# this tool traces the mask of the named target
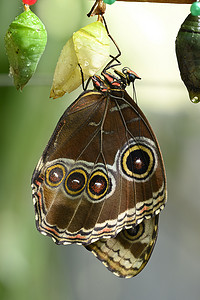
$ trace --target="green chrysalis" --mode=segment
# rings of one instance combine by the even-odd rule
[[[38,17],[29,9],[28,9],[15,18],[15,19],[10,25],[4,39],[6,51],[10,65],[10,73],[13,77],[15,85],[17,89],[22,89],[33,75],[36,69],[38,63],[41,56],[44,51],[47,41],[47,33],[44,25]]]
[[[114,3],[116,0],[103,0],[104,2],[105,3],[110,5]]]
[[[176,53],[181,77],[188,91],[190,99],[192,102],[196,103],[200,101],[200,16],[194,16],[190,13],[181,26],[176,39]]]
[[[194,16],[199,16],[200,14],[200,2],[198,1],[197,1],[193,3],[190,8],[191,14]]]
[[[50,97],[54,98],[58,98],[62,96],[67,92],[69,93],[74,90],[81,85],[82,81],[81,73],[79,68],[81,67],[85,80],[94,75],[99,69],[103,67],[109,56],[110,52],[110,47],[109,38],[106,30],[104,26],[101,21],[96,21],[82,28],[73,34],[73,35],[67,42],[63,48],[57,63],[54,75],[53,82],[51,90]]]

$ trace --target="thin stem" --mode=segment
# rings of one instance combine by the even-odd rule
[[[26,12],[30,10],[29,5],[28,4],[24,4],[24,11],[26,11]]]
[[[120,65],[121,63],[117,58],[121,56],[121,51],[118,46],[114,39],[113,38],[110,33],[105,19],[104,16],[102,16],[106,30],[109,37],[112,41],[114,44],[118,52],[119,53],[115,56],[110,55],[111,59],[112,58],[110,62],[104,67],[103,72],[103,73],[108,69],[117,65]],[[113,65],[112,64],[115,60],[117,63]]]

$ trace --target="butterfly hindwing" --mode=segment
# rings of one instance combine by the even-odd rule
[[[107,239],[101,239],[85,247],[90,251],[108,268],[108,269],[116,275],[123,278],[130,278],[136,276],[144,268],[150,257],[156,241],[158,232],[158,225],[159,215],[157,215],[152,218],[144,220],[143,222],[136,226],[131,229],[126,230],[122,230],[115,238]]]

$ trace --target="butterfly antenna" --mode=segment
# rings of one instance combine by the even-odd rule
[[[137,95],[136,96],[136,91],[135,87],[134,82],[132,82],[133,94],[133,98],[136,104],[138,104]]]

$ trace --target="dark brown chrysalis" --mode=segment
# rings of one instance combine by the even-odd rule
[[[191,14],[189,14],[181,26],[176,39],[176,53],[181,77],[188,91],[190,99],[193,103],[198,103],[200,100],[200,16],[194,16]]]

